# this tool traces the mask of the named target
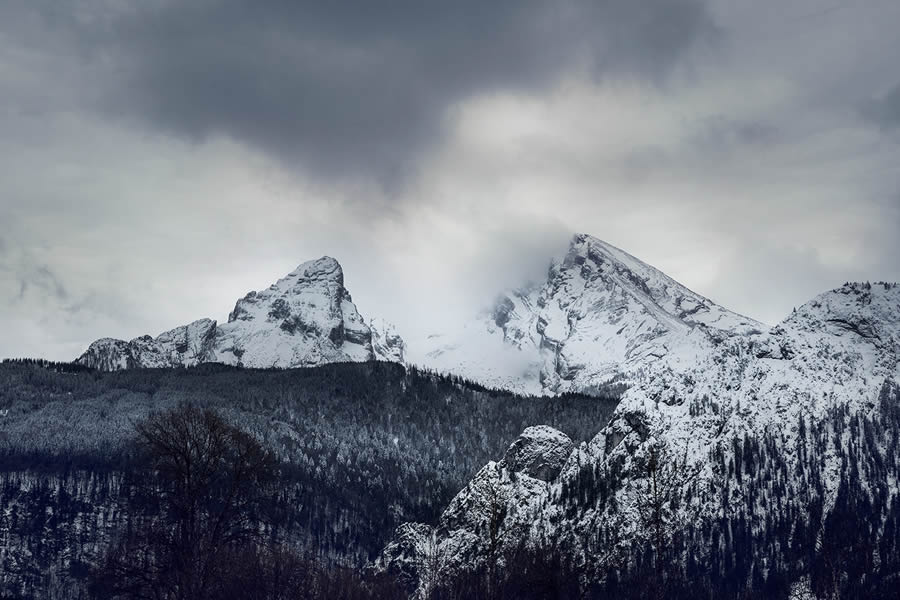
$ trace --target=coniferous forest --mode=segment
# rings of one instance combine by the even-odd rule
[[[85,598],[105,594],[141,597],[147,590],[110,588],[109,558],[125,554],[135,538],[151,538],[178,522],[184,508],[169,502],[168,481],[144,444],[148,419],[185,410],[203,411],[254,443],[267,455],[259,482],[240,488],[253,491],[239,516],[252,519],[227,546],[228,562],[256,565],[257,572],[240,574],[247,579],[275,570],[309,578],[306,583],[288,580],[289,596],[274,592],[260,597],[308,597],[321,587],[321,597],[341,597],[332,586],[360,586],[354,593],[373,593],[368,582],[363,587],[364,567],[385,545],[396,527],[406,521],[431,522],[482,465],[499,454],[528,425],[551,424],[578,440],[588,440],[608,419],[617,402],[615,386],[602,397],[568,395],[555,398],[521,398],[453,378],[386,363],[336,364],[301,370],[249,370],[210,364],[188,369],[142,370],[102,373],[72,365],[28,360],[4,362],[0,371],[0,598]],[[222,508],[222,482],[199,486],[192,501]],[[143,567],[162,558],[150,551],[137,554]],[[219,461],[234,466],[233,455],[225,453]],[[221,587],[207,597],[227,597]],[[242,553],[254,546],[253,559]]]
[[[4,598],[400,598],[410,595],[409,581],[368,567],[400,523],[431,522],[484,463],[498,456],[526,426],[549,423],[582,442],[590,439],[616,406],[615,388],[602,397],[521,398],[456,379],[385,363],[337,364],[303,370],[246,370],[207,364],[197,368],[101,373],[64,364],[12,360],[1,365],[0,414],[3,420],[0,483],[0,589]],[[651,533],[623,546],[615,527],[551,532],[503,546],[502,570],[479,565],[435,583],[429,598],[897,598],[900,569],[900,503],[881,482],[900,477],[900,397],[887,385],[872,417],[836,409],[818,423],[799,422],[795,448],[787,449],[778,430],[734,440],[729,451],[711,450],[709,459],[731,489],[709,489],[693,483],[663,447],[644,467],[654,487],[641,502],[641,526]],[[614,512],[621,475],[613,465],[586,465],[557,491],[555,501],[569,517],[588,510]],[[718,518],[672,519],[693,496],[725,503]],[[840,456],[837,494],[826,498],[827,456]],[[784,452],[794,453],[802,459],[790,468]],[[800,503],[786,498],[800,489]]]

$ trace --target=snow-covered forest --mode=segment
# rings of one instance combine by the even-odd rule
[[[139,370],[101,373],[65,364],[9,361],[0,366],[0,458],[0,590],[9,597],[86,597],[91,571],[130,520],[127,498],[134,488],[135,427],[151,413],[175,408],[184,403],[214,410],[230,423],[253,436],[277,458],[277,484],[266,500],[276,517],[260,523],[268,539],[287,546],[317,565],[363,567],[382,549],[397,526],[406,521],[432,521],[482,465],[499,454],[526,426],[549,423],[581,441],[593,436],[615,407],[615,396],[600,399],[572,394],[555,398],[520,398],[455,379],[415,370],[391,363],[335,364],[300,370],[248,370],[211,364],[189,369]]]

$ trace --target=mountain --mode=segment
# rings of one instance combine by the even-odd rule
[[[693,364],[674,364],[665,360],[644,363],[645,370],[633,379],[609,422],[593,440],[574,447],[548,485],[539,485],[498,463],[489,463],[448,506],[437,529],[411,523],[399,529],[375,566],[408,579],[413,589],[492,579],[491,566],[514,556],[549,556],[574,568],[573,579],[611,586],[611,596],[623,593],[616,582],[632,580],[636,596],[690,597],[749,589],[768,597],[886,597],[900,569],[900,351],[900,284],[855,282],[817,296],[768,331],[745,330],[743,325],[721,327],[735,318],[706,305],[694,329],[710,336],[715,351],[697,355]],[[457,506],[477,505],[487,484],[499,488],[488,513],[514,516],[468,536],[445,523]],[[454,577],[431,581],[428,569],[434,555],[467,557],[449,562]],[[546,444],[549,460],[558,465],[560,449],[572,446]],[[483,521],[481,508],[470,518]]]
[[[596,238],[583,234],[574,236],[564,257],[551,263],[546,281],[500,294],[494,306],[456,333],[433,336],[415,348],[410,348],[410,361],[436,370],[454,373],[485,384],[529,393],[590,392],[614,380],[630,381],[653,364],[664,362],[674,367],[692,365],[730,337],[751,335],[768,329],[765,325],[725,309],[623,251]]]
[[[407,345],[392,327],[379,321],[364,322],[351,301],[336,261],[326,258],[306,264],[268,289],[240,299],[225,326],[205,319],[152,338],[98,341],[80,361],[106,370],[136,366],[190,365],[210,361],[263,366],[308,366],[323,362],[386,359],[455,375],[487,386],[548,395],[539,400],[462,383],[459,377],[394,379],[377,395],[367,372],[401,366],[352,364],[276,373],[236,369],[211,392],[209,379],[188,369],[100,374],[139,377],[124,407],[114,379],[84,400],[104,420],[188,397],[226,408],[215,395],[228,395],[235,410],[246,411],[244,378],[269,378],[248,428],[314,481],[309,487],[328,512],[327,527],[294,496],[287,500],[316,532],[309,548],[374,558],[367,572],[402,584],[411,597],[813,598],[896,598],[900,566],[900,285],[887,283],[849,283],[811,299],[772,328],[726,310],[623,251],[588,235],[575,235],[565,256],[552,262],[545,280],[500,295],[493,307],[455,331]],[[96,385],[90,374],[65,375],[39,386],[40,378],[28,372],[0,403],[32,418],[0,432],[0,442],[14,442],[19,468],[29,469],[42,446],[72,442],[59,456],[76,456],[100,420],[81,419],[86,432],[70,430],[72,403],[62,382]],[[572,412],[558,432],[554,420],[572,399],[571,392],[618,399],[611,418],[584,416],[578,427],[598,432],[591,436],[572,435]],[[312,387],[329,410],[294,395]],[[37,397],[53,402],[53,418],[32,414],[42,406]],[[333,513],[334,501],[360,502],[353,511]],[[181,382],[173,389],[160,390],[157,375]],[[402,436],[395,433],[408,422],[427,424]],[[17,478],[3,489],[37,489]],[[466,464],[444,480],[446,464]],[[372,456],[376,455],[403,456],[386,464]],[[126,447],[126,435],[119,430],[116,447]],[[428,457],[428,469],[419,468],[418,453]],[[358,460],[348,473],[334,466]],[[331,525],[346,525],[354,534],[339,533]],[[36,557],[42,535],[32,535]],[[435,476],[445,484],[434,494]]]
[[[80,364],[104,370],[138,367],[192,366],[206,361],[253,367],[304,367],[331,362],[381,360],[404,362],[458,375],[486,385],[528,394],[575,392],[596,393],[611,382],[630,382],[651,365],[662,361],[674,367],[693,364],[728,338],[764,331],[765,325],[736,314],[695,293],[654,268],[607,243],[587,235],[575,235],[565,256],[553,261],[544,284],[530,284],[500,295],[492,308],[449,335],[436,335],[408,346],[393,326],[380,319],[364,321],[345,287],[340,263],[329,257],[307,262],[267,289],[250,293],[238,300],[225,325],[205,318],[153,337],[143,336],[127,341],[105,338],[95,341],[78,360]]]
[[[96,341],[76,360],[80,364],[102,370],[148,367],[190,366],[207,362],[216,362],[258,368],[278,367],[282,368],[303,367],[335,362],[357,362],[375,360],[404,362],[404,342],[391,325],[379,320],[368,323],[362,318],[345,287],[342,268],[336,260],[327,256],[303,264],[265,290],[251,292],[237,301],[225,325],[209,319],[202,319],[166,332],[154,338],[146,335],[127,341],[105,338]]]

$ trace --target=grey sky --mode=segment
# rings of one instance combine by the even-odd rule
[[[71,359],[96,337],[152,334],[202,316],[224,319],[239,295],[264,287],[304,260],[330,254],[343,263],[349,288],[364,316],[385,315],[410,337],[464,318],[505,287],[539,276],[573,231],[589,232],[627,250],[728,307],[772,323],[817,293],[848,280],[900,280],[900,40],[900,6],[891,1],[577,0],[555,2],[364,3],[205,1],[198,2],[89,0],[66,3],[14,0],[0,4],[0,331],[0,356],[33,355]]]

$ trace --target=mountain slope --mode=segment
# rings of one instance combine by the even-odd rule
[[[695,293],[649,265],[596,238],[583,234],[574,236],[565,256],[551,265],[545,282],[505,293],[498,298],[493,308],[455,334],[433,337],[411,350],[409,361],[443,371],[449,371],[487,384],[532,392],[590,391],[617,378],[629,379],[660,360],[675,367],[691,365],[725,339],[765,331],[764,325],[732,312]]]
[[[577,440],[590,439],[610,416],[617,399],[576,396],[525,398],[472,386],[441,376],[386,362],[329,364],[305,369],[259,370],[211,364],[185,368],[99,372],[48,365],[9,362],[0,365],[0,598],[86,598],[85,580],[116,534],[134,524],[123,510],[128,493],[147,493],[132,477],[134,427],[152,411],[164,411],[188,403],[213,409],[275,452],[279,462],[267,537],[316,556],[317,561],[362,565],[387,543],[394,528],[406,520],[432,521],[462,486],[526,427],[548,423]],[[537,472],[546,468],[523,448],[514,455],[516,463]]]
[[[809,586],[810,577],[836,596],[854,597],[891,579],[900,567],[900,546],[896,544],[900,511],[900,404],[900,284],[849,284],[817,296],[768,332],[729,336],[689,367],[676,369],[665,361],[655,361],[626,391],[609,424],[591,441],[575,448],[550,487],[509,492],[508,499],[528,493],[530,533],[523,536],[519,519],[501,527],[497,539],[503,539],[505,528],[516,528],[512,542],[494,555],[522,554],[521,543],[539,554],[561,548],[582,577],[601,581],[612,567],[620,578],[632,570],[636,581],[651,582],[666,568],[677,572],[693,561],[705,566],[690,584],[707,591],[721,585],[746,589],[755,569],[777,574],[776,586]],[[452,544],[455,552],[470,558],[459,569],[476,569],[487,560],[484,536],[461,537],[446,528],[437,531],[430,547],[439,548]],[[380,568],[410,571],[392,552],[411,535],[403,528],[379,563]],[[645,572],[647,555],[671,562]],[[817,573],[820,564],[832,564],[835,572]],[[501,511],[514,509],[512,503],[500,499]],[[675,596],[674,585],[655,582]],[[833,573],[869,573],[842,578]]]
[[[261,368],[275,367],[286,368],[311,366],[333,362],[356,362],[372,360],[403,361],[403,341],[391,326],[380,321],[367,324],[359,313],[344,285],[343,270],[334,258],[325,257],[303,264],[265,290],[251,292],[237,302],[226,323],[220,325],[209,319],[202,319],[164,333],[155,338],[143,336],[128,342],[106,338],[94,342],[76,362],[103,370],[144,367],[190,366],[205,362],[215,362]]]

